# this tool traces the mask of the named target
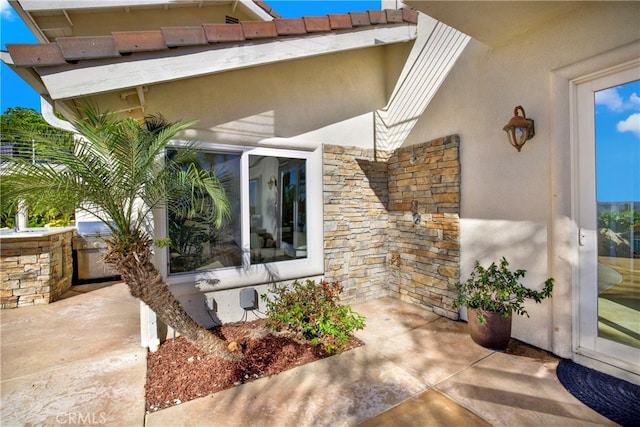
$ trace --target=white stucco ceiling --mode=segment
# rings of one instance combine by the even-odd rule
[[[534,28],[574,12],[579,8],[590,2],[570,1],[441,1],[406,0],[403,3],[424,13],[490,46],[497,47],[505,44],[513,38],[525,33]]]

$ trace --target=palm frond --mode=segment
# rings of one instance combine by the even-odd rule
[[[175,208],[189,206],[188,215],[201,214],[219,227],[230,214],[230,208],[223,186],[214,173],[197,168],[194,155],[190,149],[179,150],[174,160],[163,158],[167,148],[176,135],[193,125],[195,121],[168,123],[160,116],[152,116],[144,127],[132,119],[120,119],[113,113],[101,113],[96,107],[88,106],[82,110],[82,115],[74,123],[80,134],[73,151],[61,149],[58,144],[47,144],[46,153],[49,163],[32,163],[28,161],[11,159],[3,164],[1,185],[3,197],[21,198],[34,207],[62,200],[74,203],[78,209],[89,211],[108,223],[115,234],[125,237],[122,241],[130,241],[128,236],[149,237],[145,225],[152,210],[160,207]]]

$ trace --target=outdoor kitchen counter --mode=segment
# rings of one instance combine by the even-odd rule
[[[17,232],[7,229],[0,230],[0,308],[4,309],[43,304],[47,304],[54,301],[71,287],[73,272],[72,240],[75,233],[75,227],[53,227],[51,228],[32,228]]]
[[[70,231],[75,231],[75,227],[44,227],[28,228],[18,231],[14,229],[6,228],[0,229],[0,241],[3,242],[7,239],[13,239],[36,238],[44,237],[52,235],[64,233]]]

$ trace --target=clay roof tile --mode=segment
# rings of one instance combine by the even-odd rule
[[[277,37],[276,24],[272,21],[244,21],[240,23],[243,29],[244,35],[247,40],[255,39],[270,38]]]
[[[47,43],[43,44],[7,44],[6,47],[10,54],[15,66],[30,67],[48,66],[66,64],[67,62],[61,50],[60,46],[56,43]]]
[[[231,42],[244,41],[245,39],[243,29],[240,24],[204,24],[203,27],[207,39],[209,43],[226,42]]]
[[[115,39],[111,36],[98,36],[94,37],[60,37],[55,40],[59,46],[64,57],[68,61],[74,61],[84,59],[93,59],[115,57],[120,55],[115,46]]]
[[[131,31],[113,32],[112,35],[115,41],[116,50],[122,53],[128,53],[144,51],[153,51],[166,49],[167,47],[162,31],[158,30],[153,30],[149,31]]]
[[[305,27],[307,32],[311,33],[320,32],[326,32],[331,31],[330,21],[328,16],[304,16],[303,19],[305,23]]]
[[[206,45],[208,42],[203,26],[183,26],[181,27],[162,27],[161,29],[165,42],[168,47],[173,47],[195,45]]]

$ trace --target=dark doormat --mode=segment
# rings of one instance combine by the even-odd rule
[[[640,386],[580,365],[570,360],[564,359],[557,366],[557,375],[560,381],[569,392],[583,403],[609,419],[623,426],[640,426]]]

